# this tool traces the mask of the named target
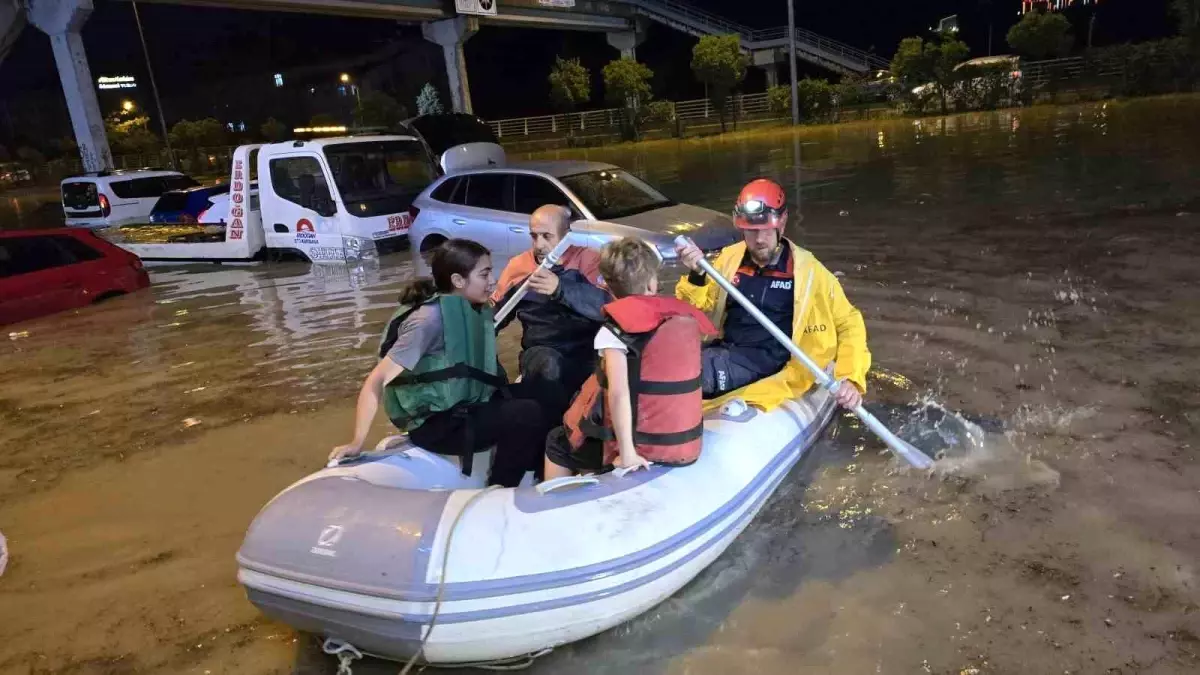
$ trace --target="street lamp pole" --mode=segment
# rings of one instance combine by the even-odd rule
[[[795,25],[794,4],[794,0],[788,0],[788,22],[790,81],[791,79],[791,103],[792,121],[793,125],[799,125],[798,94],[798,89],[796,65]]]
[[[170,141],[164,113],[158,91],[141,23],[136,0],[131,2],[143,51],[161,126],[169,161],[172,169],[177,169],[175,157]]]

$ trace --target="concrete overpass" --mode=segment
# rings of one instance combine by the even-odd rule
[[[377,18],[421,25],[424,38],[443,47],[453,107],[457,111],[472,112],[463,44],[483,25],[542,28],[605,32],[609,44],[631,59],[644,37],[646,23],[653,21],[693,35],[738,34],[754,65],[766,68],[770,85],[777,82],[776,63],[787,60],[788,34],[787,26],[758,31],[674,0],[577,0],[574,7],[542,6],[538,0],[499,0],[496,16],[457,16],[450,0],[142,0],[148,2],[253,10],[299,12]],[[27,21],[49,35],[85,169],[93,172],[113,166],[91,75],[79,32],[93,10],[93,0],[0,0],[0,63]],[[797,58],[843,73],[863,73],[886,66],[886,61],[855,48],[807,31],[796,29]]]

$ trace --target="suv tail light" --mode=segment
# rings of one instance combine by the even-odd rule
[[[415,221],[420,212],[420,209],[414,205],[410,205],[408,212],[410,218],[409,223],[410,227]]]
[[[111,206],[109,201],[106,195],[100,193],[99,197],[99,201],[103,217],[108,217],[111,213]]]

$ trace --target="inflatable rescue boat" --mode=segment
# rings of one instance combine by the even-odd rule
[[[455,461],[403,443],[382,447],[352,463],[321,470],[287,488],[264,507],[253,522],[237,557],[240,579],[250,599],[264,614],[298,629],[347,643],[363,653],[403,661],[423,648],[421,661],[446,665],[484,662],[523,656],[600,633],[645,612],[687,584],[730,545],[832,419],[836,405],[826,390],[815,389],[767,414],[736,401],[706,416],[701,458],[689,467],[653,467],[625,475],[577,476],[514,489],[483,489],[485,471],[463,477]],[[480,453],[473,466],[488,467],[487,453]]]

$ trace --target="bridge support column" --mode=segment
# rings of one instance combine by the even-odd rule
[[[94,83],[79,32],[93,10],[92,0],[29,0],[29,22],[49,36],[77,143],[85,171],[101,171],[113,168],[113,162],[105,131],[104,120],[98,102]]]
[[[454,112],[473,113],[463,44],[479,29],[478,18],[460,16],[455,18],[422,24],[422,32],[426,40],[436,43],[442,47],[446,64],[447,75]]]
[[[645,40],[646,28],[646,21],[641,17],[637,17],[634,22],[632,30],[619,32],[608,33],[606,37],[608,44],[620,52],[622,58],[636,59],[636,48]]]
[[[766,77],[766,82],[768,89],[778,86],[778,69],[774,63],[763,66]]]
[[[67,112],[71,112],[71,123],[85,171],[102,171],[113,168],[113,153],[108,148],[108,138],[104,133],[104,116],[100,111],[100,103],[96,99],[96,88],[79,33],[91,13],[92,7],[91,0],[29,0],[29,21],[50,37],[50,46],[54,51],[54,63],[59,66],[59,77],[67,103]]]
[[[778,64],[787,60],[786,54],[781,50],[777,49],[758,50],[751,54],[751,62],[754,66],[763,68],[766,74],[767,84],[768,88],[779,85],[778,76]]]

